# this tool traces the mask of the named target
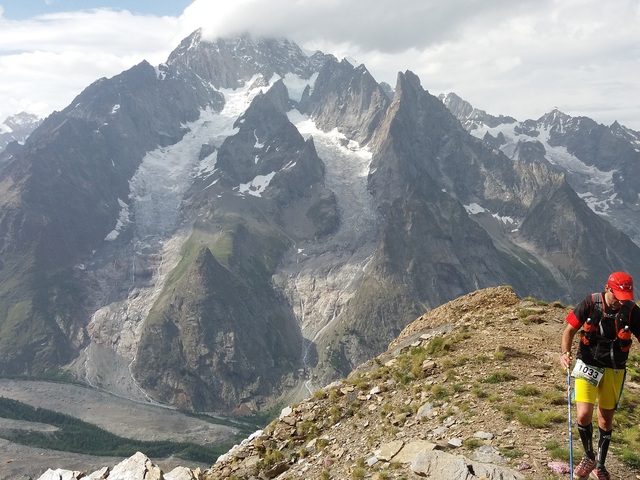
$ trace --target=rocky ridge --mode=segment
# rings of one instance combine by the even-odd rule
[[[95,472],[86,478],[165,478],[175,480],[333,478],[411,479],[415,478],[462,479],[538,479],[561,478],[567,466],[567,428],[566,377],[557,364],[559,340],[568,308],[557,302],[550,304],[518,298],[511,287],[494,287],[470,293],[424,314],[408,326],[390,345],[385,353],[359,366],[348,377],[317,391],[309,398],[284,409],[278,418],[231,450],[205,471],[182,469],[163,474],[140,452],[128,460],[143,476],[119,477],[122,466]],[[628,468],[618,457],[615,446],[621,443],[615,438],[606,464],[614,478],[640,478],[640,470]],[[80,478],[81,473],[50,470],[39,479]],[[636,397],[640,392],[636,377],[632,375],[627,384],[627,395]],[[574,458],[579,458],[581,448],[574,432]]]

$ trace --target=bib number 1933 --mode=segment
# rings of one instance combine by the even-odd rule
[[[595,386],[598,386],[603,376],[604,372],[604,368],[595,367],[585,364],[582,360],[578,359],[572,372],[572,376],[575,378],[581,378],[585,380]]]

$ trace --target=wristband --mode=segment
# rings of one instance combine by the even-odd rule
[[[571,353],[570,351],[566,351],[562,353],[562,356],[567,356],[571,357]]]

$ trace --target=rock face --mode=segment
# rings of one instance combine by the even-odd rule
[[[329,130],[336,128],[348,138],[362,144],[366,144],[379,124],[390,101],[380,85],[375,80],[363,64],[355,68],[345,60],[338,62],[331,58],[324,65],[318,74],[311,93],[301,99],[300,106],[301,111],[313,117],[318,127],[324,130]]]
[[[424,311],[478,288],[509,284],[519,295],[573,301],[585,292],[598,290],[612,270],[627,270],[637,277],[640,249],[623,231],[624,217],[616,217],[616,227],[595,212],[551,149],[564,142],[587,171],[620,161],[620,172],[601,184],[600,197],[613,185],[629,221],[634,220],[635,133],[618,126],[607,131],[591,126],[599,141],[585,136],[586,120],[575,121],[556,112],[536,122],[481,115],[458,99],[455,114],[469,116],[464,127],[443,102],[426,91],[412,72],[399,73],[395,90],[377,83],[366,69],[321,53],[308,56],[291,41],[243,37],[208,41],[195,31],[172,52],[165,64],[154,67],[144,62],[110,79],[102,79],[87,87],[69,107],[48,117],[24,142],[0,154],[0,375],[63,374],[118,395],[201,411],[238,414],[260,411],[309,394],[383,351],[405,326]],[[521,141],[515,148],[509,132],[495,131],[508,124]],[[481,121],[486,131],[476,139]]]
[[[294,317],[273,300],[275,296],[268,284],[248,284],[220,264],[204,246],[185,274],[176,284],[171,295],[166,298],[167,307],[152,311],[144,324],[136,359],[132,366],[132,371],[143,388],[160,401],[177,406],[182,409],[202,409],[230,410],[248,400],[265,396],[289,374],[300,368],[300,352],[302,348],[302,338]],[[252,287],[254,294],[249,296],[243,292]],[[261,405],[251,404],[255,410]]]

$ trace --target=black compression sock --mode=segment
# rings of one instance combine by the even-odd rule
[[[597,454],[597,460],[598,466],[604,466],[610,442],[611,438],[612,431],[605,431],[599,427],[598,451]]]
[[[593,450],[593,444],[592,440],[593,434],[593,427],[591,423],[589,425],[583,426],[579,424],[577,426],[584,449],[586,454],[591,460],[595,459],[595,454]]]

